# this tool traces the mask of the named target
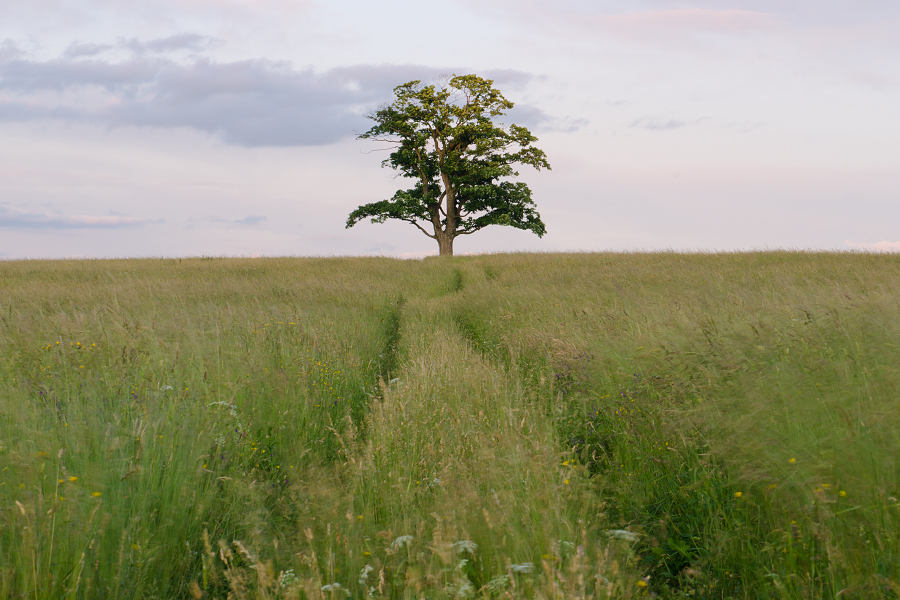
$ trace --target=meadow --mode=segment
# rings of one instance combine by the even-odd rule
[[[0,262],[0,597],[46,599],[249,598],[610,598],[897,599],[900,587],[900,256],[875,254],[768,252],[723,254],[510,254],[403,261],[380,258],[167,259]]]

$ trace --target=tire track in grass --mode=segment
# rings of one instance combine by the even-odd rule
[[[463,290],[464,285],[463,274],[461,268],[456,268],[453,272],[451,282],[451,286],[452,293],[457,293]]]
[[[406,303],[405,297],[401,294],[388,304],[382,316],[381,331],[382,340],[381,352],[375,360],[378,376],[386,383],[391,381],[400,368],[399,350],[401,342],[401,326],[403,318],[403,310]]]
[[[481,594],[515,585],[530,587],[549,597],[552,589],[565,588],[564,597],[585,596],[577,587],[599,572],[605,581],[619,580],[617,549],[606,550],[600,504],[593,501],[559,458],[559,441],[554,428],[526,390],[517,372],[505,368],[476,350],[454,325],[451,306],[444,297],[411,299],[404,315],[403,332],[408,357],[372,406],[368,439],[353,462],[357,470],[350,489],[365,524],[371,520],[387,540],[401,540],[410,547],[407,562],[385,571],[390,595],[400,597],[409,585],[441,586],[450,572],[456,573],[451,584]],[[391,554],[383,559],[384,565],[396,562]],[[456,567],[445,568],[450,559]]]

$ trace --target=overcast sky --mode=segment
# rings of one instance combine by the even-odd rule
[[[900,3],[895,0],[442,0],[319,1],[303,0],[0,0],[0,258],[240,255],[361,255],[418,256],[437,253],[437,244],[406,223],[360,224],[346,231],[345,218],[357,205],[387,198],[406,184],[381,167],[377,145],[354,139],[370,123],[361,115],[391,98],[392,88],[413,78],[431,82],[442,75],[473,73],[490,78],[516,106],[506,120],[530,127],[550,160],[552,172],[521,169],[549,231],[545,237],[497,226],[457,240],[456,252],[585,250],[900,249]]]

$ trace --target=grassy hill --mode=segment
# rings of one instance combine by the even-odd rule
[[[0,596],[12,598],[643,598],[899,598],[900,579],[900,256],[772,252],[736,254],[594,254],[496,255],[410,262],[381,259],[200,259],[0,262]]]

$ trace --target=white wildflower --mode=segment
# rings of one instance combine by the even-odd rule
[[[391,545],[391,549],[397,550],[404,546],[409,546],[414,538],[412,535],[403,535],[394,540],[394,541]]]
[[[459,553],[467,552],[473,554],[477,551],[478,547],[477,543],[467,540],[462,540],[456,542],[452,544],[453,548]]]
[[[359,576],[358,581],[360,585],[366,585],[368,578],[369,574],[375,570],[371,565],[367,564],[361,571]]]
[[[464,599],[473,598],[476,591],[473,585],[468,580],[464,580],[459,583],[450,583],[445,588],[451,597]]]
[[[296,575],[293,569],[289,569],[280,573],[278,580],[279,585],[283,588],[289,588],[297,585],[300,583],[300,579]]]
[[[343,588],[340,583],[333,583],[322,586],[321,591],[324,592],[343,592],[348,598],[352,596],[350,590]]]
[[[488,590],[498,594],[507,588],[509,584],[510,580],[508,575],[503,575],[492,578],[484,587]]]
[[[635,533],[631,532],[627,530],[610,530],[606,532],[606,535],[613,538],[618,539],[624,540],[630,542],[635,542],[639,539],[639,535]]]

